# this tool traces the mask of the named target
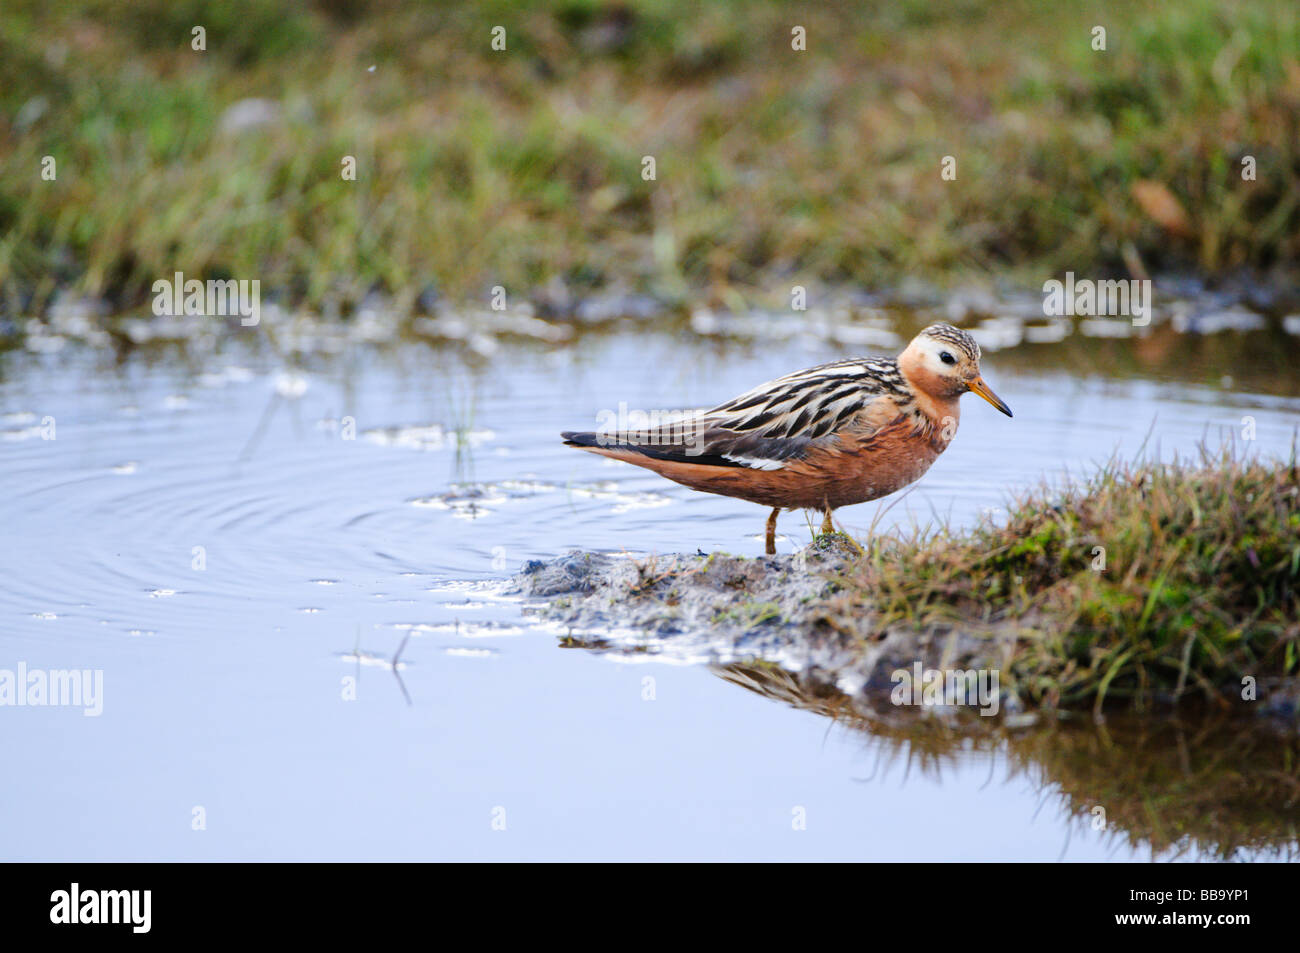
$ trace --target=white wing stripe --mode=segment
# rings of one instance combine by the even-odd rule
[[[752,469],[767,470],[776,470],[784,467],[785,461],[767,459],[737,454],[723,454],[724,459]]]

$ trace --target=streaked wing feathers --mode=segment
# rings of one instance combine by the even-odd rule
[[[791,374],[760,386],[707,412],[704,416],[710,428],[758,437],[815,439],[835,432],[877,397],[885,395],[903,398],[910,394],[894,360],[847,360],[834,362]]]
[[[883,396],[905,402],[911,395],[894,360],[841,360],[794,373],[761,385],[715,408],[687,416],[694,426],[634,435],[623,445],[647,456],[705,465],[779,469],[786,461],[803,457],[808,449],[833,434]]]

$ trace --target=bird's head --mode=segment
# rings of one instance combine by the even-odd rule
[[[983,381],[980,371],[980,348],[969,333],[947,324],[934,324],[921,331],[900,354],[898,361],[900,370],[912,385],[930,397],[940,401],[952,401],[969,391],[977,394],[1009,417],[1013,416],[1011,410]]]

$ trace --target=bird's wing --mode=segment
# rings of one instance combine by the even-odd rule
[[[776,379],[709,410],[687,415],[673,424],[627,435],[613,445],[649,457],[705,465],[780,470],[788,461],[802,459],[809,450],[835,439],[834,435],[851,422],[865,435],[896,417],[895,402],[910,396],[903,378],[893,360],[848,360],[825,364]]]

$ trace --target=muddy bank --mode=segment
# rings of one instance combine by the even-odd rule
[[[893,723],[919,713],[941,717],[968,730],[1024,726],[1044,720],[1097,715],[1086,708],[1068,711],[1022,691],[1032,679],[1041,682],[1064,673],[1044,670],[1038,657],[1033,672],[1022,671],[1026,647],[1048,638],[1048,626],[1034,614],[986,625],[880,623],[868,609],[851,628],[832,622],[843,602],[844,587],[859,557],[852,543],[839,534],[820,538],[794,554],[746,558],[723,553],[640,557],[575,551],[550,561],[531,561],[509,582],[510,591],[536,600],[529,608],[569,646],[631,654],[648,654],[665,660],[726,666],[737,663],[763,664],[798,677],[802,683],[850,699],[856,715]],[[1237,704],[1168,698],[1151,709],[1152,713],[1189,709],[1262,716],[1275,725],[1294,725],[1300,706],[1300,684],[1294,679],[1261,679],[1254,697]],[[970,673],[968,696],[951,695],[953,673]],[[935,692],[927,692],[933,672],[942,673]],[[978,715],[1000,716],[987,722]]]
[[[894,672],[931,669],[996,670],[1015,646],[1015,632],[975,634],[955,627],[933,626],[923,630],[894,625],[866,640],[830,627],[823,620],[824,602],[838,592],[836,577],[856,555],[852,543],[837,535],[820,537],[799,553],[749,558],[724,553],[635,557],[576,551],[550,561],[531,561],[511,582],[511,591],[540,600],[531,608],[569,644],[602,650],[647,653],[676,661],[719,664],[758,658],[852,696],[886,703],[900,680]],[[990,707],[1002,713],[1022,713],[1025,707],[1014,692],[1002,690]],[[925,707],[955,714],[953,707],[942,703]]]

